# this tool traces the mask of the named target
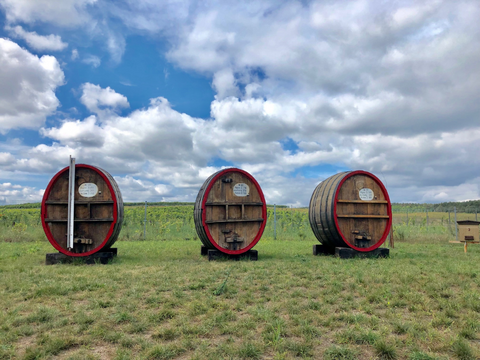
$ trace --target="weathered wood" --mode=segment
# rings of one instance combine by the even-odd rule
[[[334,253],[331,248],[325,246],[321,244],[314,244],[313,247],[313,255],[333,255]]]
[[[205,222],[206,224],[225,223],[230,223],[249,222],[262,222],[265,220],[262,218],[258,218],[260,219],[233,219],[215,220],[206,220]]]
[[[73,250],[67,249],[67,214],[69,168],[65,168],[55,175],[48,185],[43,198],[41,216],[43,228],[50,243],[58,250],[68,256],[87,256],[112,246],[118,237],[123,223],[123,201],[119,188],[112,176],[102,169],[84,164],[76,164],[75,169],[74,229],[74,238],[82,238],[92,240],[88,242],[75,241]]]
[[[360,258],[365,257],[388,257],[389,255],[389,249],[387,248],[379,248],[372,250],[368,252],[363,252],[352,249],[353,248],[336,247],[335,250],[335,256],[340,258],[343,259],[348,259],[360,257]]]
[[[74,221],[77,222],[113,222],[114,220],[113,218],[99,219],[87,219],[75,218]],[[44,221],[48,223],[61,222],[66,222],[69,220],[65,219],[45,219]]]
[[[389,219],[390,217],[391,216],[385,215],[365,215],[347,214],[349,215],[341,214],[337,214],[337,217],[340,218],[370,218],[385,219]]]
[[[364,203],[364,201],[362,200],[343,200],[339,199],[338,201],[337,199],[337,203]],[[381,200],[377,201],[370,200],[369,203],[372,204],[388,204],[388,201]]]
[[[232,202],[208,202],[204,204],[207,206],[224,206],[228,205],[245,206],[262,206],[263,204],[262,202],[252,203],[248,203],[236,202],[238,203]]]
[[[312,195],[309,208],[309,218],[311,227],[318,240],[326,247],[333,249],[337,247],[349,247],[364,252],[373,250],[379,247],[385,240],[391,227],[392,215],[390,202],[387,191],[379,179],[372,174],[362,171],[340,173],[328,178],[318,185]]]
[[[83,263],[88,265],[99,264],[108,264],[112,262],[113,258],[117,256],[117,248],[111,248],[104,251],[100,251],[88,256],[80,257],[69,256],[62,253],[46,253],[46,259],[45,264],[48,265],[63,264],[67,264],[79,261]]]
[[[266,203],[260,187],[251,175],[241,169],[230,168],[218,172],[209,177],[202,186],[197,197],[194,208],[194,218],[197,234],[206,248],[213,249],[229,254],[238,254],[248,251],[259,241],[266,224]],[[243,238],[243,243],[227,241],[235,233],[238,238]]]
[[[210,261],[212,261],[220,259],[226,259],[231,260],[238,261],[242,259],[248,259],[252,261],[257,261],[258,259],[258,251],[256,250],[249,250],[240,254],[227,254],[216,249],[208,249],[207,253],[209,262]]]

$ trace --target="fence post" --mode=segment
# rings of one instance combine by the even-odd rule
[[[479,221],[477,219],[477,214],[478,210],[476,210],[475,213],[475,221]]]
[[[428,210],[426,210],[426,227],[428,231],[429,220],[428,215]]]
[[[457,242],[458,240],[458,235],[457,222],[457,218],[456,207],[454,207],[454,211],[455,227],[455,236]]]
[[[409,222],[408,209],[406,214],[407,216],[407,226],[409,226]]]
[[[144,220],[144,232],[143,237],[145,241],[146,239],[146,231],[147,215],[147,201],[145,201],[145,205]]]
[[[274,240],[276,240],[276,206],[274,203]]]
[[[450,226],[451,225],[450,216],[450,210],[448,210],[448,225]]]

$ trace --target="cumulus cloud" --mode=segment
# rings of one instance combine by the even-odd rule
[[[84,83],[81,88],[83,93],[80,100],[91,112],[97,113],[101,113],[106,110],[116,111],[122,108],[125,108],[130,106],[126,97],[116,92],[109,87],[103,90],[100,86],[89,83]]]
[[[59,104],[55,91],[57,87],[64,83],[64,73],[55,57],[45,55],[40,58],[30,53],[10,40],[0,38],[0,133],[5,133],[14,128],[37,128],[43,125],[46,117],[54,112]]]
[[[44,190],[39,190],[32,187],[26,186],[22,186],[18,184],[6,183],[0,183],[0,204],[4,204],[29,203],[38,202],[42,200]]]
[[[50,51],[60,51],[65,49],[68,45],[67,43],[63,43],[60,36],[51,34],[46,36],[40,35],[35,32],[27,32],[20,26],[11,27],[7,26],[6,28],[14,37],[24,39],[28,45],[32,48],[36,50],[43,51],[49,50]]]
[[[77,146],[88,147],[101,147],[103,144],[105,135],[103,129],[96,125],[96,116],[91,116],[83,121],[78,120],[74,121],[64,121],[61,127],[46,129],[42,128],[40,132],[42,135],[61,142],[62,143],[73,147]]]
[[[211,105],[211,119],[197,119],[174,110],[165,98],[152,99],[149,106],[127,113],[118,111],[129,106],[127,99],[110,88],[85,83],[81,101],[95,116],[80,120],[68,120],[42,130],[42,134],[54,141],[53,145],[40,145],[17,157],[15,165],[6,157],[6,165],[33,171],[50,159],[46,169],[64,164],[70,152],[118,174],[133,196],[193,198],[206,177],[219,168],[215,163],[233,164],[246,169],[259,179],[269,202],[306,205],[315,185],[337,169],[364,169],[376,173],[387,185],[395,201],[430,201],[461,200],[480,196],[477,170],[480,164],[472,155],[480,150],[480,103],[477,98],[480,91],[480,33],[477,25],[480,14],[476,1],[392,2],[341,1],[281,2],[266,0],[252,3],[228,2],[198,4],[194,1],[115,3],[104,12],[119,19],[132,31],[148,32],[166,39],[170,46],[166,58],[179,68],[209,76],[217,96]],[[113,58],[119,60],[125,48],[122,34],[113,34],[101,28]],[[79,5],[86,3],[70,1],[74,9],[88,9]],[[99,60],[90,64],[100,66]]]

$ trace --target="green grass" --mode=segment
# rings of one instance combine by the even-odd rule
[[[54,251],[46,242],[0,243],[0,359],[46,359],[58,357],[64,359],[265,359],[476,359],[480,354],[479,330],[480,326],[480,246],[470,246],[467,255],[459,245],[398,242],[389,259],[362,259],[342,260],[332,257],[312,255],[312,243],[305,241],[260,241],[255,248],[260,253],[258,262],[222,260],[211,262],[200,256],[200,241],[117,241],[119,256],[111,265],[78,265],[80,264],[44,266],[45,253]]]

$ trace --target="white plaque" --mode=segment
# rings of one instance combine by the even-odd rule
[[[359,196],[361,200],[365,201],[369,201],[374,199],[374,193],[371,189],[367,188],[363,188],[359,190]]]
[[[247,184],[243,183],[237,183],[233,188],[233,194],[239,197],[244,197],[249,195],[249,187]]]
[[[84,183],[80,185],[78,190],[80,195],[83,197],[94,197],[98,192],[98,188],[96,184],[92,183]]]

